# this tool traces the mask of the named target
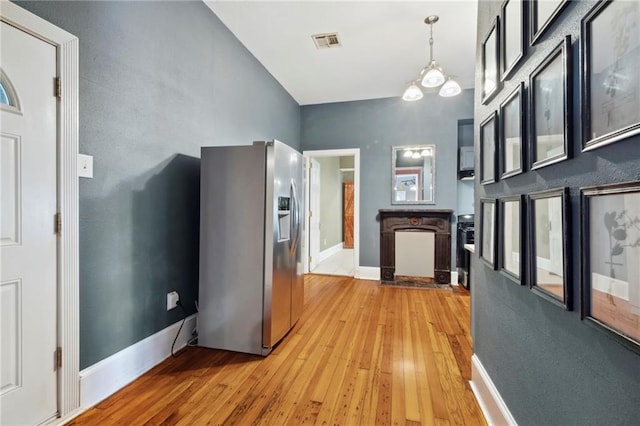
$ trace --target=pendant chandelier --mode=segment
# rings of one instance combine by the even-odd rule
[[[429,40],[430,54],[430,63],[422,69],[418,78],[410,83],[401,98],[406,101],[415,101],[421,99],[423,95],[420,85],[426,88],[435,88],[440,86],[439,95],[443,97],[450,97],[455,96],[462,92],[459,84],[449,76],[445,75],[442,68],[438,66],[433,58],[433,26],[440,18],[436,15],[432,15],[425,18],[424,22],[430,26],[430,36]]]

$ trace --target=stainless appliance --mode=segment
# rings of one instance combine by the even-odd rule
[[[474,244],[474,214],[458,215],[457,234],[456,261],[458,272],[458,282],[467,289],[469,289],[471,280],[470,273],[470,252],[463,248],[464,244]]]
[[[301,248],[301,223],[303,204],[303,159],[301,154],[279,141],[255,143],[251,146],[205,147],[201,148],[201,193],[198,340],[199,346],[263,355],[267,355],[294,325],[301,315],[303,303],[303,270]]]

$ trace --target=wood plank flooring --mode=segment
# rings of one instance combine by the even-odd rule
[[[305,279],[305,310],[298,324],[267,358],[251,355],[194,347],[183,349],[177,358],[169,358],[123,389],[70,422],[71,425],[144,424],[194,425],[199,424],[250,425],[484,425],[485,421],[467,382],[470,378],[472,349],[470,334],[469,293],[461,288],[452,291],[379,286],[379,282],[308,274]]]
[[[640,340],[640,316],[637,312],[637,309],[627,300],[608,293],[593,289],[591,292],[591,315],[595,318],[600,320],[633,339]]]

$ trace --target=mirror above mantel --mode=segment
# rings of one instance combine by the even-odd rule
[[[392,197],[391,204],[405,205],[418,204],[435,204],[435,184],[434,180],[435,174],[435,145],[412,145],[408,146],[397,146],[392,148]]]

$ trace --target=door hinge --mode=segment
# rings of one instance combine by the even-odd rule
[[[61,213],[56,213],[54,217],[54,228],[55,234],[60,235],[61,235],[62,229],[62,220]]]
[[[54,82],[55,86],[55,97],[59,99],[61,99],[62,95],[62,86],[61,79],[60,77],[56,77]]]
[[[62,348],[58,346],[54,353],[54,369],[57,370],[61,368],[62,366]]]
[[[313,217],[313,211],[309,211],[309,216],[310,218]]]
[[[309,264],[313,263],[312,262],[312,256],[309,256],[308,261]]]

